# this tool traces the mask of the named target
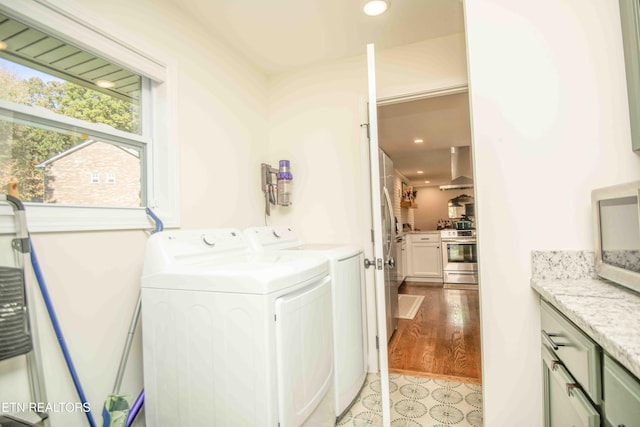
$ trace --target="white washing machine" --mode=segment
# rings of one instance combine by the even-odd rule
[[[256,227],[243,230],[258,250],[262,249],[266,253],[275,251],[282,254],[293,254],[304,257],[310,254],[318,254],[329,260],[332,282],[334,341],[334,378],[336,418],[340,418],[346,412],[357,397],[365,381],[367,373],[367,346],[363,264],[364,260],[362,249],[353,246],[330,244],[303,244],[293,230],[288,227],[272,226],[274,227]]]
[[[326,349],[332,347],[331,281],[326,258],[310,254],[305,257],[271,253],[255,253],[244,233],[234,229],[164,231],[153,235],[147,241],[142,280],[142,326],[146,425],[159,427],[196,426],[327,426],[335,423],[333,389],[333,359]]]

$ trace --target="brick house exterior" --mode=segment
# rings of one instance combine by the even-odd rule
[[[139,152],[132,149],[93,140],[89,140],[43,162],[38,167],[44,168],[44,203],[74,205],[120,207],[140,207],[141,169]]]

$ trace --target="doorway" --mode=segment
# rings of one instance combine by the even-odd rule
[[[471,133],[467,87],[456,87],[437,92],[378,102],[378,135],[380,148],[387,153],[393,162],[396,174],[394,211],[398,224],[398,236],[405,236],[402,252],[407,259],[412,237],[424,233],[439,237],[440,229],[455,226],[465,211],[451,210],[450,200],[464,196],[465,200],[474,200],[473,185],[442,191],[439,186],[447,187],[456,176],[452,176],[451,147],[471,147]],[[421,270],[429,273],[423,274],[408,271],[400,272],[399,294],[423,297],[412,318],[400,318],[388,344],[388,372],[446,379],[473,384],[481,384],[480,318],[477,286],[444,286],[442,269],[443,262]],[[412,267],[406,260],[396,263],[406,269]],[[438,255],[442,260],[444,247],[439,241]],[[477,229],[475,218],[471,218],[473,230]],[[472,170],[467,175],[473,178]]]

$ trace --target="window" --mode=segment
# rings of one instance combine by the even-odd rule
[[[148,79],[106,60],[0,13],[0,120],[0,181],[18,178],[20,197],[25,202],[87,206],[140,207],[145,202],[140,196],[145,193],[145,160],[150,138],[142,134],[144,122],[151,113],[151,107],[141,108]],[[98,189],[90,184],[100,183],[100,172],[91,172],[97,169],[120,169],[127,172],[119,184]],[[103,124],[100,137],[95,131],[95,124]],[[91,175],[89,185],[78,176]],[[70,124],[68,119],[78,122]]]
[[[149,226],[143,207],[152,207],[168,226],[177,224],[176,156],[171,142],[173,122],[166,119],[172,94],[169,90],[169,67],[118,41],[107,30],[91,24],[91,18],[76,10],[72,16],[34,2],[18,2],[0,0],[0,183],[2,187],[12,177],[18,177],[20,197],[27,205],[32,231],[136,228]]]

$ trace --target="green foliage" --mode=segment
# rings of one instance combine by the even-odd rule
[[[70,82],[49,81],[45,82],[38,78],[22,80],[8,71],[0,69],[0,99],[21,104],[44,108],[62,115],[94,123],[102,123],[123,131],[137,133],[140,125],[139,106]],[[90,136],[42,128],[20,122],[12,122],[0,117],[0,182],[3,188],[11,177],[16,177],[19,182],[20,197],[25,201],[34,202],[44,202],[44,182],[43,169],[35,166],[91,138]]]

